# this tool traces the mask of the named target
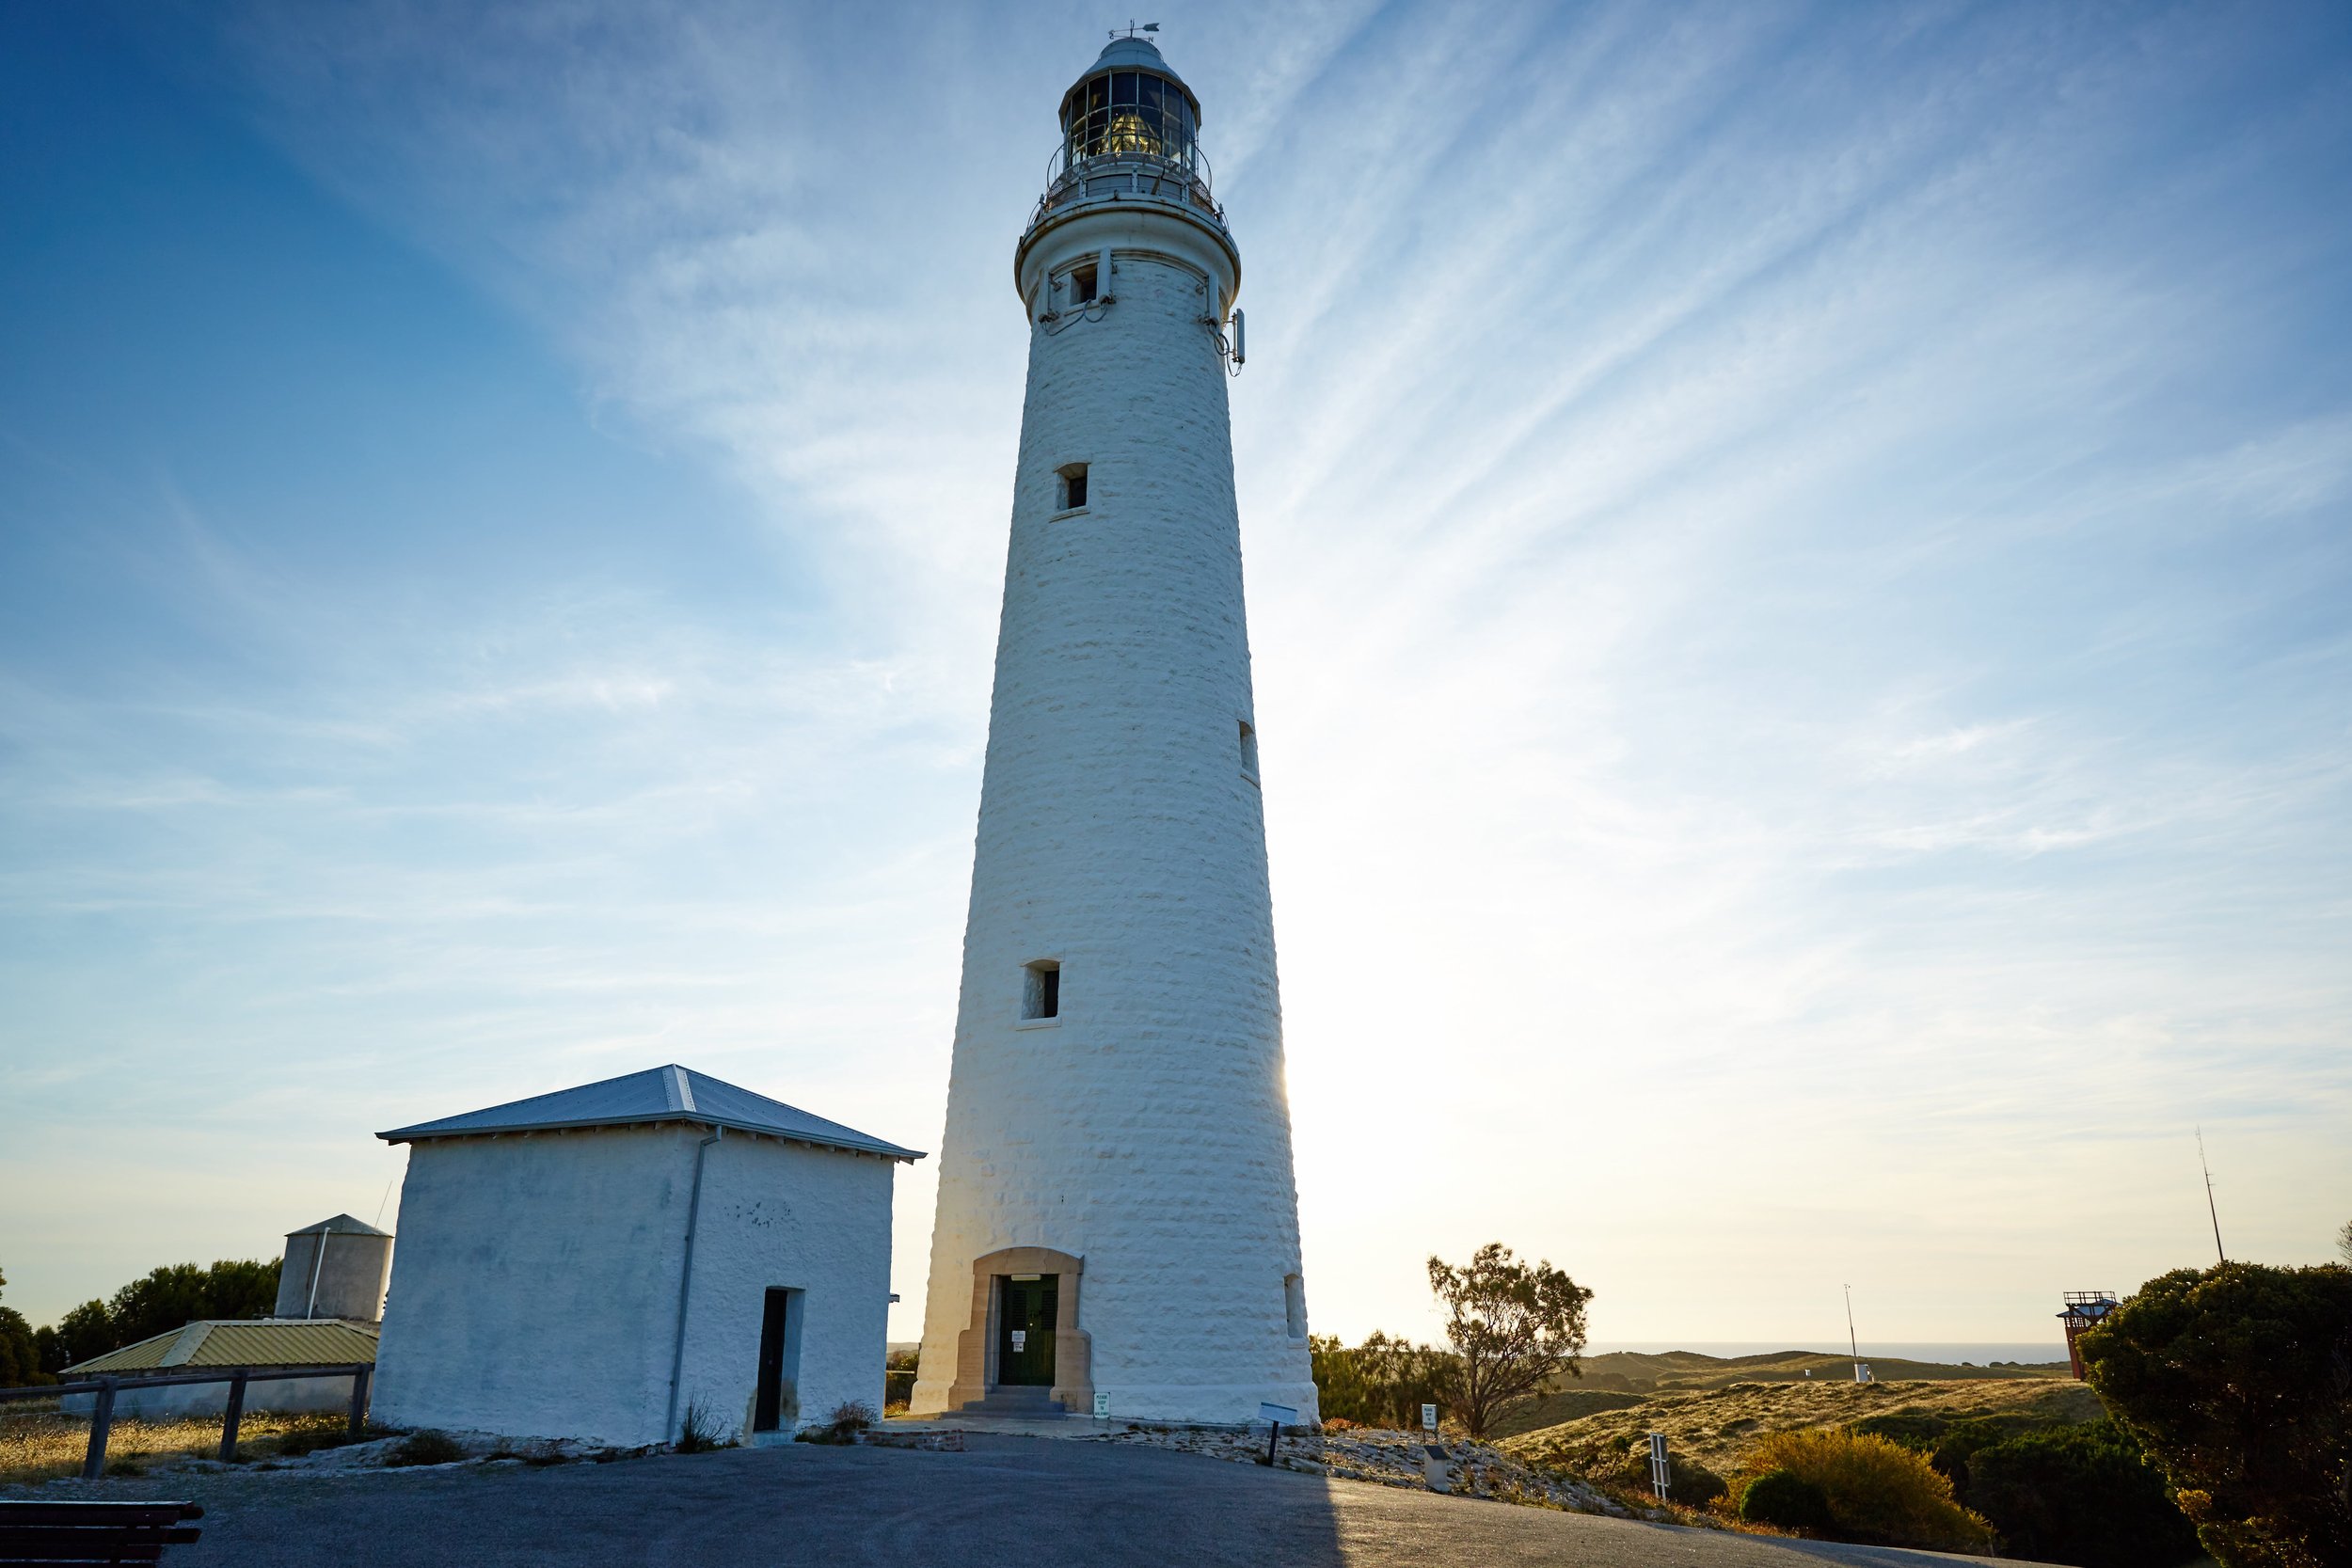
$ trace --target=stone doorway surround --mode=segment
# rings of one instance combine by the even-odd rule
[[[972,1302],[967,1327],[958,1335],[956,1375],[945,1400],[947,1411],[958,1411],[983,1401],[995,1386],[995,1325],[998,1293],[994,1284],[1000,1276],[1029,1274],[1057,1275],[1057,1326],[1054,1331],[1055,1380],[1048,1396],[1071,1415],[1091,1416],[1093,1393],[1090,1370],[1090,1335],[1079,1326],[1082,1258],[1046,1247],[1024,1246],[1001,1249],[974,1259]]]

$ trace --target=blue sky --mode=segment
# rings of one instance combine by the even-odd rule
[[[1431,1330],[1420,1260],[1500,1237],[1591,1284],[1602,1339],[1832,1339],[1851,1280],[1866,1339],[2041,1338],[2064,1288],[2120,1288],[2210,1255],[2192,1130],[2202,1124],[2233,1254],[2315,1262],[2352,1209],[2352,19],[2333,6],[1329,6],[1164,13],[1244,257],[1252,357],[1232,390],[1311,1314],[1319,1331]],[[1054,144],[1053,104],[1116,20],[1085,10],[572,4],[12,8],[0,17],[0,1236],[9,1302],[39,1321],[167,1259],[271,1254],[281,1232],[341,1209],[373,1218],[402,1164],[373,1131],[675,1059],[921,1148],[937,1146],[1024,361],[1009,256]],[[912,1333],[930,1223],[930,1166],[901,1180],[896,1275]]]

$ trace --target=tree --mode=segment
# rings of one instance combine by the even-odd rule
[[[2195,1530],[2168,1495],[2162,1476],[2112,1420],[2021,1433],[1977,1448],[1963,1464],[1966,1483],[1961,1501],[1988,1518],[2001,1534],[2006,1551],[2036,1560],[2091,1568],[2169,1568],[2201,1557]]]
[[[1443,1401],[1448,1370],[1454,1358],[1443,1352],[1375,1331],[1358,1348],[1348,1349],[1335,1337],[1313,1337],[1310,1340],[1311,1371],[1317,1386],[1319,1414],[1324,1418],[1409,1430],[1418,1427],[1420,1404]]]
[[[2162,1465],[2182,1510],[2197,1525],[2200,1541],[2223,1568],[2308,1568],[2352,1560],[2352,1268],[2337,1265],[2287,1269],[2228,1261],[2207,1270],[2179,1270],[2152,1280],[2080,1340],[2090,1382],[2122,1427]]]
[[[51,1333],[54,1352],[43,1356],[43,1367],[52,1372],[111,1351],[125,1342],[117,1338],[104,1302],[93,1299],[67,1311]]]
[[[37,1359],[42,1370],[52,1372],[200,1320],[262,1318],[274,1310],[281,1264],[278,1260],[218,1260],[208,1266],[187,1263],[160,1267],[119,1289],[108,1301],[91,1300],[67,1311],[54,1329],[42,1328],[34,1336]]]
[[[278,1260],[219,1260],[206,1267],[190,1262],[159,1268],[116,1291],[106,1307],[116,1348],[178,1329],[191,1322],[207,1319],[237,1319],[268,1316],[276,1303],[280,1264]]]
[[[2336,1240],[2336,1247],[2342,1259],[2348,1265],[2352,1265],[2352,1220],[2347,1220],[2339,1231]]]
[[[1427,1263],[1432,1290],[1450,1311],[1446,1333],[1456,1355],[1447,1381],[1448,1403],[1473,1439],[1482,1439],[1497,1416],[1512,1402],[1544,1390],[1562,1370],[1581,1376],[1580,1354],[1585,1344],[1585,1308],[1593,1294],[1547,1261],[1522,1264],[1499,1242],[1481,1246],[1468,1265],[1458,1269],[1433,1256]]]
[[[0,1305],[0,1387],[17,1387],[51,1382],[40,1367],[36,1335],[23,1316],[12,1308]],[[6,1286],[6,1275],[0,1272],[0,1290]]]

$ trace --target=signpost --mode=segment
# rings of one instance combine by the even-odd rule
[[[1422,1429],[1434,1436],[1438,1428],[1438,1407],[1435,1403],[1423,1403],[1421,1407]]]
[[[1649,1462],[1653,1493],[1661,1502],[1667,1500],[1671,1476],[1667,1449],[1667,1439],[1665,1433],[1653,1432],[1647,1434],[1649,1449]]]
[[[1296,1425],[1297,1409],[1262,1402],[1259,1407],[1259,1418],[1271,1423],[1271,1433],[1267,1453],[1262,1464],[1270,1467],[1275,1462],[1276,1452],[1282,1426],[1286,1423]]]
[[[1109,1397],[1107,1393],[1098,1391],[1093,1396],[1093,1416],[1097,1418],[1107,1418],[1109,1415]]]

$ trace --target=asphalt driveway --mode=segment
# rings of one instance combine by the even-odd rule
[[[273,1568],[341,1563],[403,1568],[580,1564],[698,1568],[728,1563],[869,1565],[875,1568],[958,1568],[1011,1561],[1111,1568],[1233,1564],[1287,1568],[1397,1568],[1574,1564],[1581,1568],[1806,1568],[1820,1561],[1890,1568],[1985,1560],[1756,1538],[1634,1523],[1303,1476],[1146,1448],[981,1435],[962,1453],[793,1446],[541,1468],[504,1466],[332,1475],[222,1473],[44,1489],[48,1497],[191,1497],[208,1507],[200,1544],[167,1555],[175,1568]]]

